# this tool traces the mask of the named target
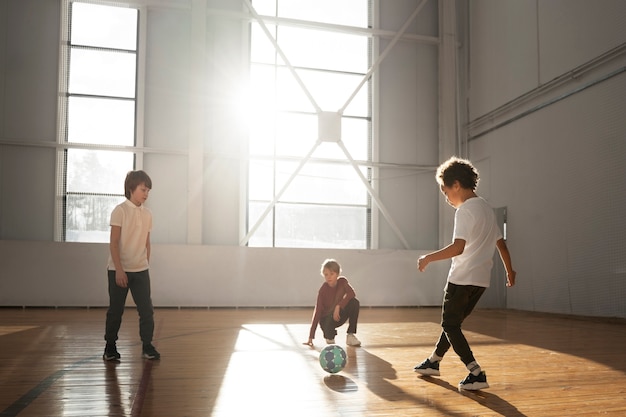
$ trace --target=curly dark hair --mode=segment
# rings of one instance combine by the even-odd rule
[[[437,170],[436,177],[438,183],[447,187],[449,187],[453,185],[455,181],[458,181],[461,187],[468,189],[475,190],[479,181],[479,176],[478,172],[469,160],[456,157],[452,157],[441,164]]]
[[[151,179],[145,171],[141,170],[134,171],[129,171],[127,174],[124,185],[125,191],[125,197],[129,200],[131,194],[139,185],[143,183],[147,188],[152,189],[152,183]]]

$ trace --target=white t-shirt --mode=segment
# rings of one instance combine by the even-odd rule
[[[472,285],[484,287],[489,287],[494,255],[497,241],[502,238],[502,234],[497,224],[495,213],[490,205],[482,197],[475,197],[467,200],[457,208],[455,214],[453,240],[462,238],[466,242],[463,254],[452,258],[452,262],[447,281],[458,285]]]
[[[143,205],[137,206],[129,200],[127,198],[124,202],[116,206],[111,214],[110,226],[121,226],[120,249],[120,255],[121,261],[124,271],[129,272],[139,272],[148,269],[147,249],[146,244],[148,235],[152,227],[152,215],[150,210]],[[115,266],[109,253],[108,270],[115,270]]]

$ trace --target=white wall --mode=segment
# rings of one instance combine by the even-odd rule
[[[470,155],[486,178],[478,190],[495,206],[508,208],[508,238],[518,276],[518,284],[507,292],[508,307],[525,310],[595,316],[626,317],[626,248],[625,244],[626,220],[622,211],[626,200],[626,141],[626,3],[620,0],[584,1],[501,1],[477,0],[469,4],[469,79],[468,86]]]
[[[396,250],[361,251],[357,250],[321,250],[253,248],[230,246],[153,245],[150,269],[153,301],[156,307],[298,307],[314,305],[318,289],[323,282],[319,268],[326,257],[333,257],[341,263],[344,273],[354,287],[363,306],[431,306],[440,304],[448,265],[444,262],[430,265],[427,271],[421,273],[416,270],[416,260],[424,252]],[[80,306],[99,307],[108,305],[106,267],[108,244],[62,243],[22,241],[0,241],[0,253],[2,257],[2,278],[0,282],[0,306],[32,306],[65,307]]]

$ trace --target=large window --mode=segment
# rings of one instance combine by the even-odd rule
[[[139,13],[137,9],[67,0],[65,4],[66,15],[65,32],[66,41],[62,49],[61,90],[59,142],[65,145],[59,155],[59,215],[58,240],[102,243],[109,240],[109,217],[113,207],[124,199],[123,183],[126,173],[135,167],[135,154],[129,150],[136,144],[137,68],[138,31]]]
[[[244,242],[251,246],[270,247],[345,248],[369,248],[370,222],[370,199],[366,183],[371,177],[368,166],[357,161],[371,161],[371,88],[366,76],[370,63],[370,40],[357,29],[369,27],[369,4],[368,0],[256,0],[252,3],[258,18],[251,23],[251,113],[249,149],[248,212],[248,234]],[[331,136],[322,136],[321,131],[330,125]]]

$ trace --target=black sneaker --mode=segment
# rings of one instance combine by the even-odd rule
[[[431,362],[428,358],[420,364],[414,367],[414,371],[422,375],[431,376],[439,376],[440,374],[439,367],[440,361]]]
[[[118,352],[115,344],[106,344],[103,356],[103,360],[108,361],[114,361],[120,360],[121,356]]]
[[[160,359],[160,355],[159,353],[151,343],[150,344],[144,345],[143,348],[143,353],[142,355],[145,359],[156,360]]]
[[[470,390],[478,390],[490,387],[489,386],[486,377],[486,373],[482,370],[478,376],[476,376],[471,373],[463,380],[459,382],[459,389]]]

